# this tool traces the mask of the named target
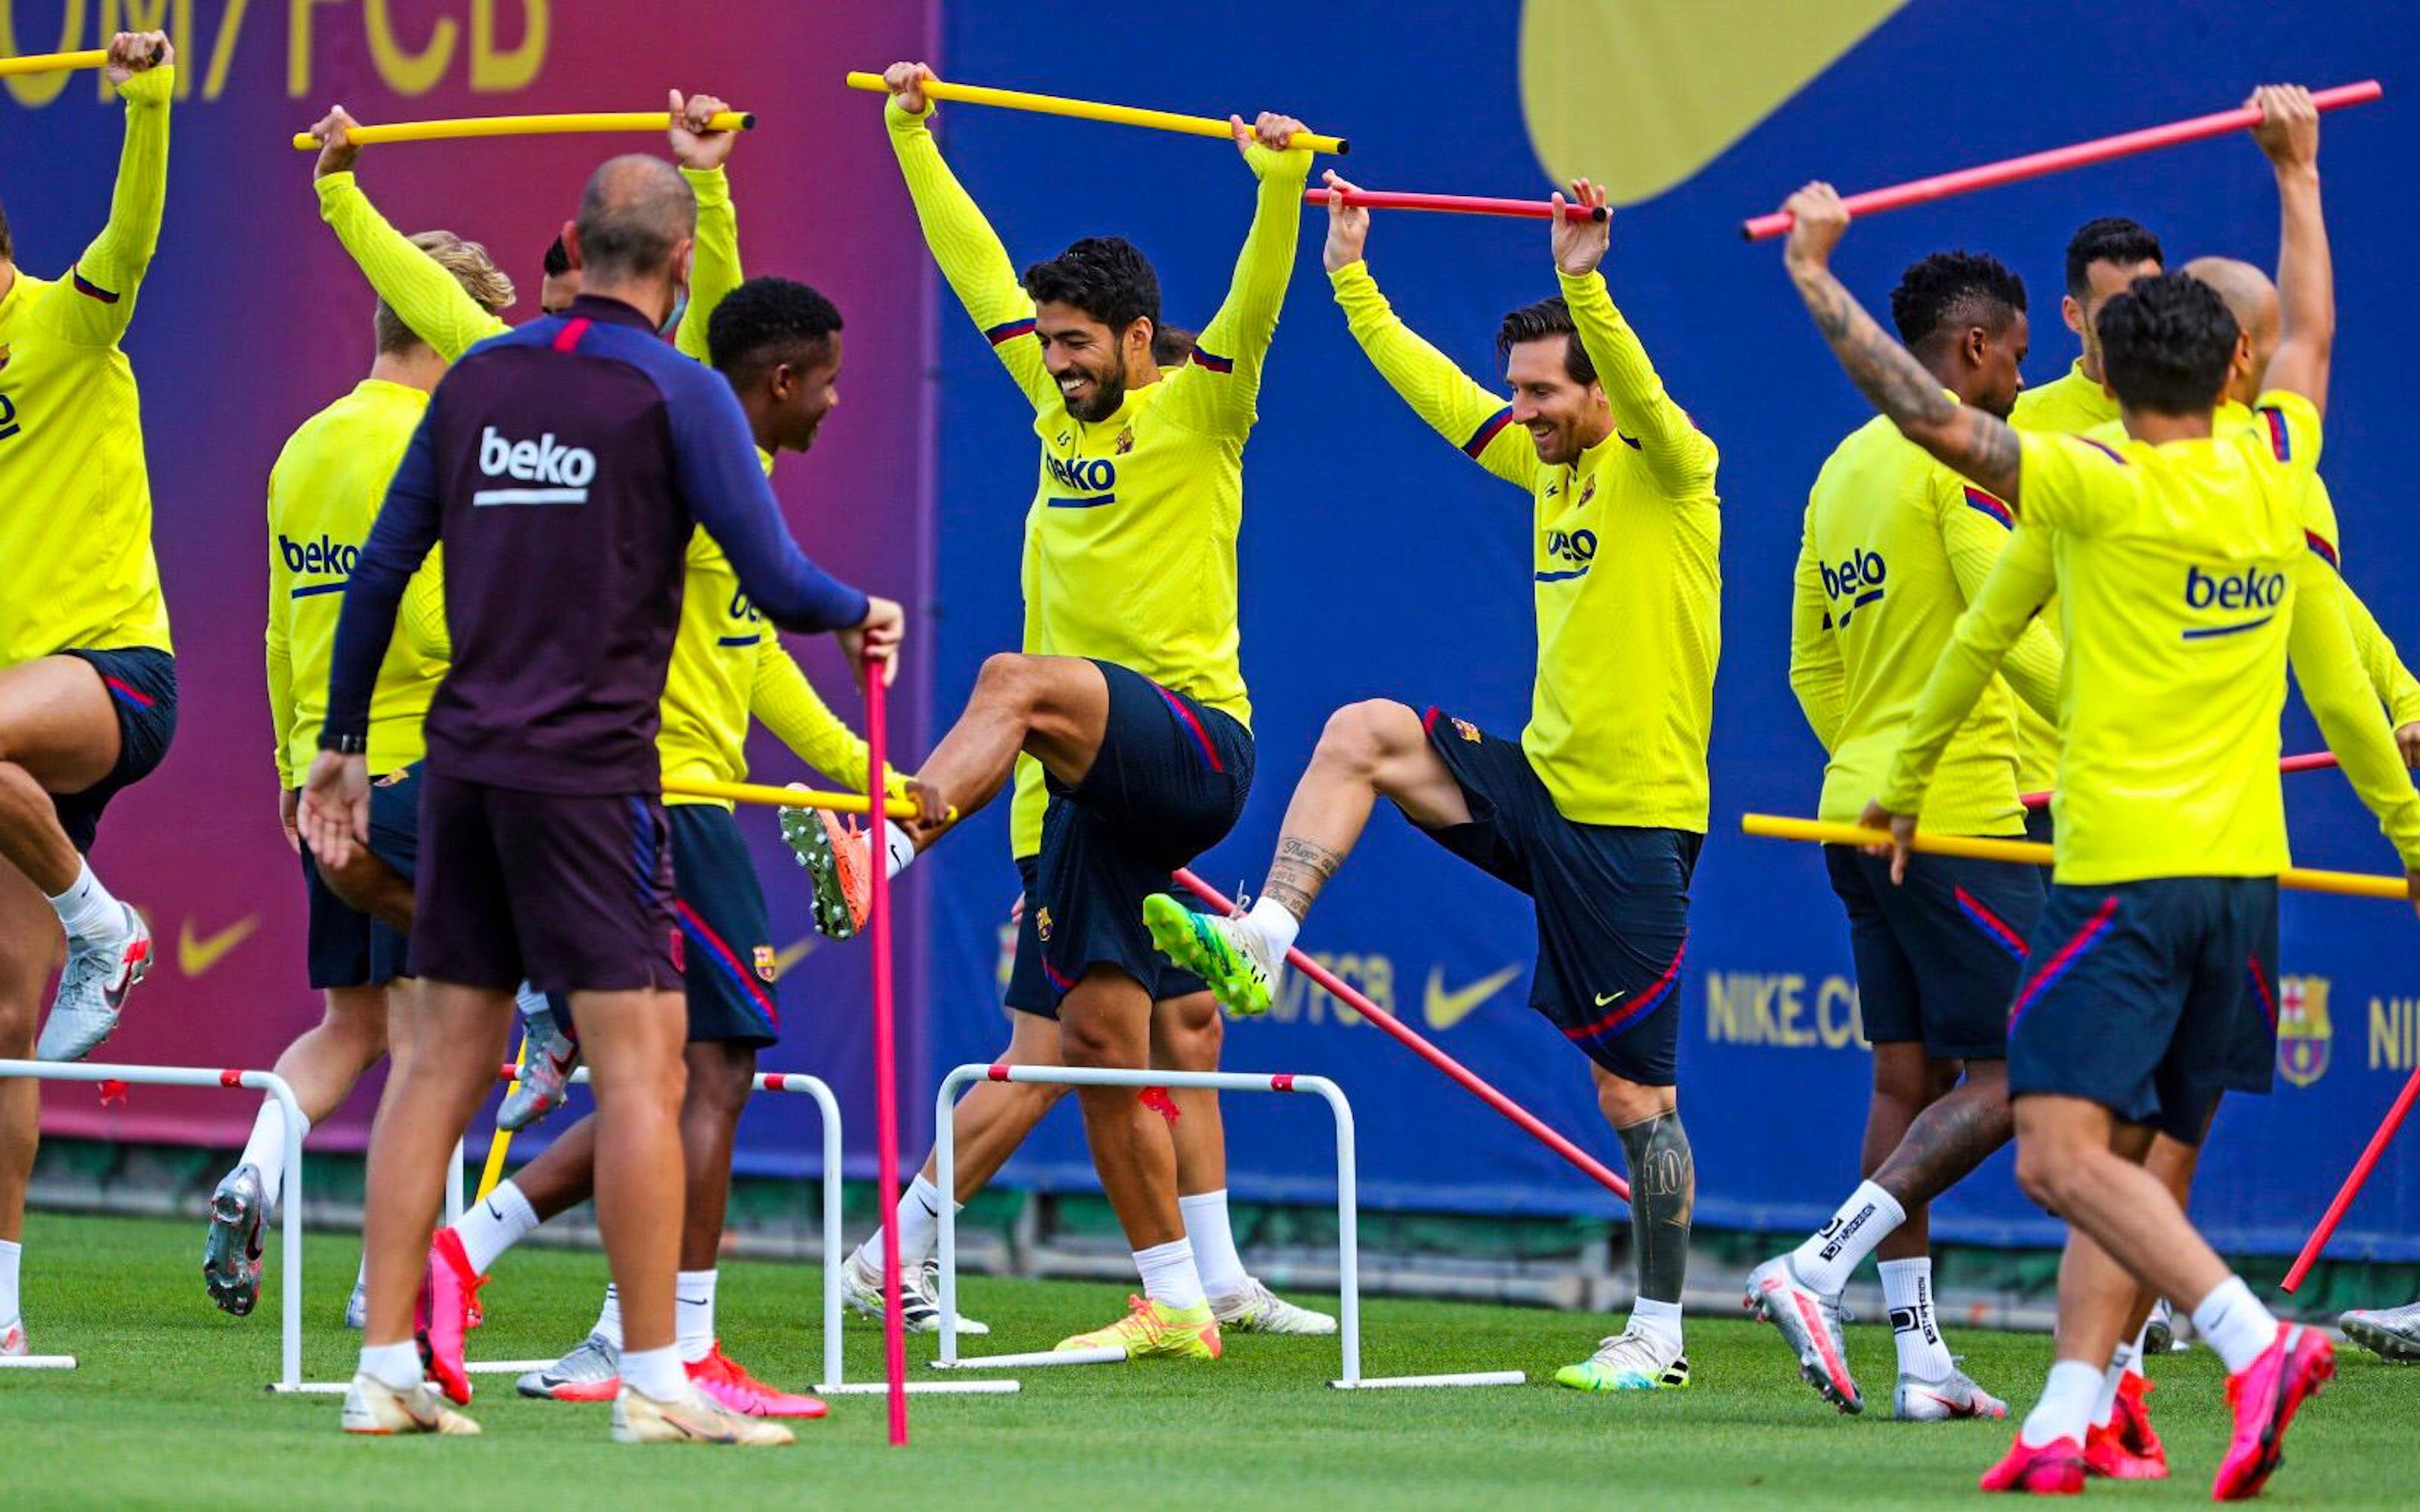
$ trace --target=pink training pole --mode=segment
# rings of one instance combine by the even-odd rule
[[[1892,209],[2225,134],[2259,124],[2259,109],[2247,106],[2002,161],[1846,196],[1842,203],[1853,216]],[[2370,80],[2314,92],[2313,102],[2320,112],[2372,101],[2383,95],[2380,81]],[[1745,239],[1760,240],[1786,234],[1794,221],[1788,211],[1778,211],[1744,221],[1742,230]]]
[[[1606,1188],[1628,1203],[1632,1193],[1628,1182],[1494,1087],[1325,968],[1299,949],[1290,949],[1287,959],[1291,965]],[[1232,914],[1236,905],[1188,870],[1176,871],[1174,879],[1214,907]]]
[[[2279,762],[2279,772],[2288,775],[2305,771],[2335,768],[2339,764],[2338,760],[2331,750],[2286,756]],[[2037,809],[2047,806],[2054,796],[2050,791],[2024,794],[2020,800],[2027,809]]]
[[[876,1110],[878,1212],[895,1212],[899,1184],[897,1081],[892,969],[892,901],[884,834],[877,826],[870,837],[871,903],[868,918],[872,961]],[[903,1447],[908,1442],[907,1368],[901,1305],[901,1258],[896,1221],[883,1225],[885,1346],[891,1444]],[[865,663],[868,795],[877,814],[886,791],[887,753],[886,664],[869,656]],[[839,1263],[829,1255],[824,1263]]]
[[[1551,201],[1413,193],[1354,190],[1338,192],[1348,206],[1371,209],[1397,209],[1551,220],[1557,211]],[[1602,222],[1608,218],[1607,208],[1567,203],[1561,208],[1566,219]],[[1325,208],[1328,203],[1331,190],[1312,187],[1305,192],[1305,205]]]
[[[2290,1295],[2299,1287],[2370,1174],[2420,1094],[2420,1070],[2414,1071],[2323,1215],[2282,1283],[2282,1289]]]

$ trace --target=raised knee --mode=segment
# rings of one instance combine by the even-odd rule
[[[978,671],[977,691],[996,697],[1023,698],[1030,696],[1038,676],[1033,657],[1021,654],[1002,652],[987,656]]]
[[[2019,1187],[2031,1201],[2055,1214],[2061,1212],[2068,1189],[2068,1179],[2073,1168],[2073,1162],[2061,1158],[2057,1152],[2040,1141],[2019,1144],[2016,1165],[2016,1178]]]
[[[1388,700],[1367,700],[1341,707],[1328,717],[1316,748],[1315,759],[1344,765],[1363,774],[1374,772],[1389,752],[1421,737],[1419,720],[1407,706]]]

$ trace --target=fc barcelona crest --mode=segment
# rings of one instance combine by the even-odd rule
[[[2332,1026],[2328,1009],[2329,979],[2291,975],[2281,980],[2276,1064],[2279,1073],[2293,1087],[2309,1087],[2323,1075],[2331,1062]]]
[[[752,967],[758,978],[768,984],[776,981],[780,973],[780,967],[776,951],[770,945],[757,945],[752,951]]]

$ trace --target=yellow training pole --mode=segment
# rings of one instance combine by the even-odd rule
[[[498,1126],[493,1131],[482,1176],[473,1198],[474,1203],[484,1201],[501,1182],[509,1147],[514,1132]],[[525,1032],[515,1058],[516,1067],[524,1065],[531,1046],[529,1037]],[[507,1086],[507,1097],[520,1086],[516,1076]]]
[[[985,86],[934,81],[923,83],[922,91],[929,98],[1232,140],[1231,124],[1221,119]],[[1346,138],[1306,131],[1295,133],[1288,147],[1342,156],[1350,151]],[[848,87],[870,92],[890,93],[880,74],[854,71],[845,75]]]
[[[1833,844],[1888,845],[1893,838],[1886,832],[1855,825],[1748,812],[1742,816],[1742,829],[1751,836]],[[2035,842],[1933,834],[1919,830],[1913,839],[1913,848],[1919,853],[2048,866],[2054,859],[2053,846]],[[2403,902],[2411,897],[2408,882],[2401,877],[2289,868],[2278,876],[2279,885],[2288,889]]]
[[[869,797],[861,794],[831,793],[759,784],[676,779],[662,782],[662,791],[668,795],[720,798],[739,803],[781,807],[819,809],[840,813],[867,814],[870,809]],[[911,799],[889,798],[884,809],[888,818],[916,819],[921,810]],[[946,815],[952,819],[958,817],[954,808]]]
[[[675,121],[668,111],[573,114],[458,118],[351,127],[346,132],[348,143],[356,146],[522,135],[667,131]],[[708,130],[717,131],[753,130],[757,122],[754,113],[729,111],[711,116]],[[317,150],[322,144],[308,132],[292,136],[292,146],[298,150]]]
[[[0,77],[105,68],[110,58],[107,50],[85,51],[8,57],[0,57]]]

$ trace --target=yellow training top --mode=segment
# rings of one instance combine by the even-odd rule
[[[887,105],[888,131],[930,247],[946,279],[1033,407],[1041,455],[1037,486],[1026,521],[1024,652],[1093,657],[1121,665],[1249,725],[1250,705],[1239,665],[1236,544],[1242,511],[1242,452],[1254,423],[1262,375],[1295,261],[1309,153],[1249,147],[1244,157],[1260,183],[1255,212],[1227,298],[1201,334],[1190,362],[1157,382],[1129,389],[1116,412],[1091,424],[1070,415],[1033,337],[1035,307],[992,228],[944,162],[925,118]],[[1018,855],[1038,852],[1043,791],[1039,764],[1020,758],[1012,828]]]
[[[1934,766],[2000,656],[2054,586],[2059,594],[2068,656],[2058,723],[2065,755],[2056,796],[2056,881],[2077,886],[2176,876],[2273,876],[2289,864],[2277,760],[2288,655],[2331,748],[2408,866],[2420,866],[2420,804],[2354,656],[2337,578],[2314,547],[2307,496],[2322,437],[2316,409],[2299,394],[2263,394],[2256,426],[2230,436],[2116,447],[2063,435],[2024,435],[2016,535],[1923,691],[1881,799],[1894,812],[1916,811]]]
[[[1811,726],[1829,752],[1818,817],[1829,822],[1854,822],[1877,794],[1919,695],[1962,613],[1978,594],[2009,535],[2013,518],[2004,502],[1963,480],[1901,434],[1889,419],[1878,416],[1845,439],[1827,460],[1809,495],[1793,600],[1791,682]],[[2012,695],[1994,678],[1949,744],[1919,815],[1924,828],[1946,833],[2004,837],[2023,833]],[[1999,671],[2040,708],[2055,712],[2060,656],[2055,638],[2038,624],[2028,626]]]
[[[325,716],[331,660],[342,595],[396,470],[429,403],[426,391],[370,378],[306,422],[287,442],[271,475],[268,502],[270,586],[266,664],[281,786],[299,788],[315,756]],[[431,623],[442,633],[443,613],[441,558],[433,552],[407,587],[403,615],[417,629],[394,639],[380,666],[372,701],[368,757],[373,774],[398,772],[425,757],[423,720],[445,668],[445,658],[422,653]]]
[[[1537,671],[1524,748],[1564,818],[1584,824],[1706,829],[1709,805],[1706,753],[1720,636],[1716,447],[1667,393],[1639,340],[1610,299],[1601,275],[1561,276],[1561,289],[1612,409],[1615,430],[1569,467],[1545,466],[1503,397],[1470,378],[1398,318],[1361,261],[1330,275],[1336,297],[1367,357],[1417,414],[1494,475],[1533,493]]]
[[[118,344],[131,322],[140,284],[156,248],[164,200],[173,67],[134,73],[121,88],[127,110],[124,144],[108,223],[64,279],[50,283],[19,270],[0,305],[0,668],[71,649],[173,648],[152,542],[152,509],[135,377]]]
[[[2022,390],[2009,422],[2015,429],[2077,435],[2106,424],[2123,435],[2117,400],[2100,382],[2085,376],[2080,357],[2057,378],[2043,386]],[[2021,786],[2025,793],[2052,790],[2057,782],[2059,748],[2054,724],[2031,705],[2021,702],[2016,711]],[[2043,606],[2042,624],[2055,622],[2055,604]]]

